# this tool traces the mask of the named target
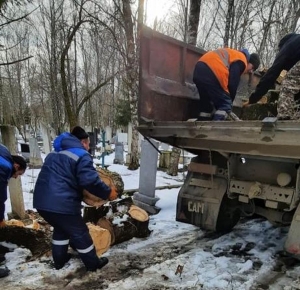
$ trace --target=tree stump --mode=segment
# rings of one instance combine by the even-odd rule
[[[150,232],[148,227],[149,223],[149,217],[146,211],[132,204],[132,198],[128,198],[119,201],[111,202],[107,205],[103,206],[99,208],[95,207],[84,207],[84,220],[95,224],[102,228],[103,228],[110,232],[111,236],[111,245],[118,244],[125,241],[129,240],[134,237],[143,238],[149,236]]]

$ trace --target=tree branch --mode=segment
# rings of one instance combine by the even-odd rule
[[[0,63],[0,66],[6,66],[18,63],[24,61],[33,57],[34,56],[28,56],[28,57],[14,61],[5,63]]]
[[[30,12],[18,18],[14,19],[12,19],[4,23],[0,24],[0,28],[2,27],[10,24],[21,20],[24,19],[31,14],[36,10],[40,7],[38,7],[36,8]]]
[[[79,105],[78,106],[76,111],[77,115],[78,115],[83,105],[96,93],[99,89],[105,85],[114,78],[117,74],[122,73],[126,70],[121,70],[123,71],[119,71],[109,77],[103,82],[99,84],[90,92],[81,100]]]

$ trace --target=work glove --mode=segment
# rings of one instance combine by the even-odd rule
[[[5,220],[1,220],[3,221],[0,221],[0,228],[3,227],[7,226],[6,225]]]
[[[114,185],[111,187],[111,191],[108,198],[110,201],[114,200],[118,198],[118,194],[116,190],[116,187]]]
[[[242,108],[245,108],[251,106],[251,104],[249,104],[249,101],[247,101],[242,104]]]

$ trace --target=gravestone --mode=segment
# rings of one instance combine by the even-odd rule
[[[42,161],[40,150],[36,138],[30,138],[29,141],[30,154],[29,163],[29,167],[32,168],[37,169],[41,168],[43,164],[43,159]]]
[[[124,147],[123,143],[119,142],[118,141],[115,145],[115,157],[113,161],[114,164],[122,164],[123,166],[124,162]]]
[[[124,144],[127,144],[128,136],[128,134],[126,133],[118,133],[117,136],[117,141]]]
[[[10,196],[11,206],[12,212],[10,215],[16,218],[18,218],[23,219],[27,217],[24,204],[23,195],[22,184],[20,176],[17,179],[11,178],[8,183],[8,185]],[[17,144],[15,136],[15,129],[13,126],[5,125],[1,125],[0,127],[1,131],[2,143],[7,147],[11,154],[16,155],[17,153],[17,148],[16,144]]]
[[[30,151],[29,144],[25,143],[20,143],[21,151],[21,155],[25,158],[26,162],[29,162],[30,156]]]
[[[41,122],[40,123],[40,128],[43,140],[43,145],[44,153],[47,154],[51,152],[52,150],[51,139],[50,130],[47,125]]]
[[[152,145],[148,140],[142,141],[141,156],[140,172],[139,183],[139,192],[134,193],[133,200],[136,205],[142,208],[148,212],[152,214],[157,214],[161,209],[155,206],[155,205],[159,198],[155,196],[156,176],[157,170],[158,152],[156,149],[158,148],[159,142],[151,140]]]
[[[105,138],[106,140],[104,141],[108,141],[110,144],[112,140],[112,128],[108,126],[105,128]]]

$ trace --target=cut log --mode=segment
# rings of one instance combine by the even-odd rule
[[[104,200],[90,193],[86,190],[84,190],[83,193],[83,200],[87,205],[92,206],[97,208],[102,206],[103,205],[108,202],[108,200]]]
[[[148,213],[144,210],[137,206],[133,205],[132,204],[128,212],[131,217],[136,220],[142,222],[148,221],[149,219]]]
[[[31,251],[32,255],[31,260],[41,256],[47,252],[51,249],[51,239],[49,233],[39,230],[32,229],[25,227],[16,226],[12,226],[0,227],[0,241],[4,241],[9,242],[15,244],[19,246],[23,246]]]
[[[233,111],[237,116],[243,120],[262,120],[267,117],[272,117],[277,116],[277,102],[279,94],[279,91],[275,90],[269,90],[267,94],[264,96],[262,98],[258,103],[245,108],[235,107],[233,107]]]
[[[20,220],[13,219],[9,220],[5,222],[7,226],[12,226],[25,227],[25,224]]]
[[[103,206],[99,207],[89,206],[85,206],[84,209],[83,218],[86,223],[89,222],[96,224],[101,217],[105,217],[107,213],[111,210],[111,212],[118,212],[117,207],[123,205],[128,207],[129,208],[133,203],[132,199],[133,198],[130,197],[126,198],[122,198],[124,199],[109,202]]]
[[[121,195],[123,193],[124,187],[124,183],[120,174],[117,173],[103,168],[97,168],[97,171],[102,181],[109,186],[110,186],[113,184],[116,188],[117,192]]]
[[[121,196],[124,190],[124,185],[123,181],[121,177],[118,173],[110,171],[106,169],[101,168],[97,168],[97,171],[101,180],[107,185],[110,187],[115,187],[119,197]],[[91,206],[100,207],[107,202],[109,201],[105,200],[104,200],[92,194],[86,190],[84,190],[83,193],[83,200],[86,204]]]
[[[115,236],[113,226],[111,222],[107,219],[104,217],[103,217],[99,219],[97,223],[98,226],[109,231],[111,235],[111,244],[112,246],[115,242]]]
[[[38,213],[32,210],[26,210],[26,215],[30,218],[18,220],[13,219],[6,221],[7,226],[0,228],[0,241],[4,241],[12,243],[27,248],[32,252],[32,256],[29,260],[33,260],[49,252],[51,248],[51,238],[52,234],[50,226],[40,217]]]
[[[111,235],[109,231],[96,225],[94,225],[90,223],[87,224],[87,225],[89,229],[89,232],[92,238],[96,251],[97,256],[99,257],[110,248],[111,242]]]
[[[91,223],[96,224],[108,230],[111,234],[111,245],[118,244],[122,242],[127,241],[134,237],[143,238],[149,236],[150,232],[149,227],[149,218],[147,212],[140,208],[132,204],[132,198],[128,198],[123,200],[111,202],[107,205],[99,208],[93,207],[85,207],[84,212],[84,220]]]

